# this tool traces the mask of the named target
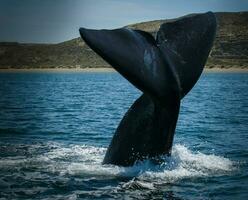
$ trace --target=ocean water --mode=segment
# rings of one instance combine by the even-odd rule
[[[159,166],[148,160],[136,163],[133,167],[121,167],[101,164],[108,145],[119,122],[132,103],[141,93],[117,73],[0,73],[0,199],[117,199],[242,199],[248,199],[248,73],[207,73],[203,74],[193,90],[183,99],[171,157],[163,156],[163,161]]]

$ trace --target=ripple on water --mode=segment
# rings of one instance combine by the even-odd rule
[[[248,74],[204,74],[192,90],[182,101],[175,137],[175,143],[171,157],[162,157],[162,162],[156,164],[151,159],[136,163],[133,167],[120,167],[109,165],[100,165],[107,149],[98,146],[107,146],[123,115],[133,102],[140,96],[140,92],[117,73],[13,73],[9,74],[1,73],[0,78],[0,145],[0,199],[77,199],[108,199],[112,198],[121,199],[160,199],[164,197],[168,199],[212,199],[247,199],[247,158],[248,90]]]
[[[14,192],[17,197],[20,196],[28,197],[36,194],[51,195],[51,190],[55,188],[57,190],[66,191],[71,194],[70,198],[77,194],[82,196],[93,195],[102,195],[114,192],[118,193],[123,192],[141,190],[145,189],[151,191],[157,190],[161,186],[168,184],[175,184],[185,179],[195,179],[205,177],[212,177],[221,176],[232,172],[236,169],[235,162],[220,156],[204,154],[200,152],[193,152],[185,146],[178,144],[174,146],[171,157],[169,158],[165,156],[161,158],[163,161],[159,165],[150,160],[138,162],[132,167],[120,167],[112,165],[102,165],[101,163],[107,148],[82,145],[67,145],[56,143],[47,143],[49,144],[17,145],[15,151],[22,152],[22,156],[7,156],[0,159],[0,169],[1,173],[0,186],[3,190],[3,196],[7,196]],[[109,182],[108,187],[104,184],[107,180]]]

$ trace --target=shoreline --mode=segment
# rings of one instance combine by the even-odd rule
[[[248,68],[241,68],[231,67],[229,68],[204,68],[203,72],[206,73],[248,73]]]
[[[51,73],[56,72],[61,73],[65,72],[64,73],[70,72],[69,73],[73,72],[78,73],[84,72],[87,73],[94,73],[111,72],[116,72],[116,70],[112,68],[107,68],[101,67],[103,68],[26,68],[20,69],[12,68],[4,69],[0,69],[0,73],[23,73],[34,72],[41,73],[39,72]]]
[[[29,73],[27,72],[38,73],[62,73],[99,73],[112,72],[116,72],[116,70],[112,68],[106,68],[102,67],[104,68],[30,68],[16,69],[14,68],[0,69],[0,73]],[[236,68],[232,67],[230,68],[205,68],[203,71],[203,73],[248,73],[248,68]]]

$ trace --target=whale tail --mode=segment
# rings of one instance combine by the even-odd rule
[[[142,96],[136,100],[125,115],[115,133],[104,159],[103,163],[121,165],[125,166],[132,165],[135,161],[164,154],[169,154],[171,149],[180,106],[180,99],[184,97],[192,88],[200,76],[205,64],[214,40],[216,29],[216,20],[213,13],[209,12],[204,14],[197,14],[184,17],[162,24],[155,40],[150,34],[143,31],[124,28],[112,30],[93,30],[80,28],[80,32],[81,36],[90,47],[135,86],[143,92]]]

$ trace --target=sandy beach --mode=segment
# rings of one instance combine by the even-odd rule
[[[111,72],[115,72],[117,71],[112,68],[33,68],[15,69],[10,68],[6,69],[0,69],[0,73],[16,73],[29,72],[36,73],[34,72],[41,73],[39,72],[50,73],[59,73],[57,72],[66,73],[71,73],[73,72],[78,73],[76,72],[84,73],[82,72],[88,73],[92,73]]]
[[[248,73],[248,68],[240,68],[236,67],[232,67],[230,68],[205,68],[204,71],[206,73],[218,73],[216,72],[225,73]]]
[[[47,73],[79,73],[95,73],[112,72],[116,72],[116,70],[112,68],[29,68],[19,69],[10,68],[6,69],[0,69],[0,73],[26,73],[30,72],[35,73],[35,72],[40,73],[42,72]],[[232,67],[230,68],[205,68],[204,71],[206,73],[248,73],[248,68],[242,68]]]

